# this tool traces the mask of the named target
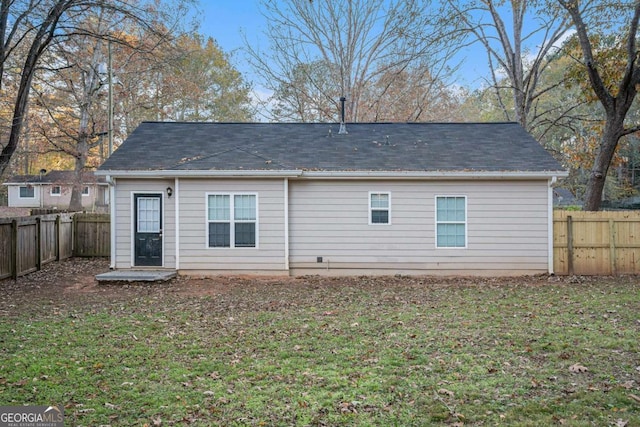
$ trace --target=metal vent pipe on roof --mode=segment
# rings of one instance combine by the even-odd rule
[[[338,133],[341,134],[348,134],[347,129],[346,131],[345,116],[345,103],[346,99],[343,95],[340,99],[341,107],[341,119],[339,131]]]

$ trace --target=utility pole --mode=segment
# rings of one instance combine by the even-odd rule
[[[113,151],[113,86],[112,63],[112,43],[110,39],[108,42],[108,104],[108,157],[110,157]]]

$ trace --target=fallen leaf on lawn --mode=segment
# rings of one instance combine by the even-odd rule
[[[618,419],[615,424],[616,427],[626,427],[628,424],[628,420],[626,420]]]
[[[152,419],[153,425],[154,426],[160,426],[162,425],[162,421],[160,417],[154,419]]]
[[[449,390],[444,388],[440,388],[439,390],[438,388],[438,394],[444,394],[449,396],[450,397],[454,397],[454,392],[453,392]]]
[[[588,372],[588,368],[578,363],[574,364],[569,367],[569,371],[573,373],[583,373]]]
[[[633,388],[635,382],[632,380],[630,380],[625,382],[619,385],[622,387],[628,390]]]
[[[204,391],[203,394],[206,395],[215,395],[215,392],[208,390],[206,391]]]
[[[115,410],[116,408],[117,410],[117,405],[116,405],[106,402],[104,406],[109,409]]]
[[[632,399],[639,403],[640,403],[640,396],[639,396],[632,394],[627,395]]]
[[[459,420],[463,421],[467,418],[463,415],[465,414],[458,413],[454,413],[453,416],[454,417],[458,419]]]

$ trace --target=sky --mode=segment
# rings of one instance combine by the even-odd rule
[[[243,33],[250,43],[264,43],[264,37],[263,32],[266,27],[265,20],[259,11],[259,0],[199,0],[201,26],[200,30],[204,35],[213,37],[224,51],[228,53],[233,53],[234,63],[243,74],[251,74],[241,51],[244,45]],[[465,70],[463,74],[469,77],[460,76],[464,83],[472,85],[474,80],[487,71],[485,60],[481,60],[480,55],[485,53],[477,47],[463,49],[459,56],[460,60],[465,59]]]
[[[259,0],[199,0],[200,18],[201,23],[200,32],[215,39],[224,52],[232,54],[232,64],[244,75],[245,79],[254,84],[254,89],[262,99],[268,94],[262,93],[256,77],[249,66],[242,50],[245,44],[243,34],[250,44],[259,44],[266,49],[267,45],[263,32],[266,28],[265,19],[259,11]],[[468,87],[474,89],[481,87],[489,73],[486,52],[478,44],[461,48],[455,59],[461,65],[452,82],[454,85]],[[509,22],[512,18],[504,16],[505,22]],[[527,24],[534,25],[533,21]]]

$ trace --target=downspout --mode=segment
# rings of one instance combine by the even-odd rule
[[[116,267],[115,258],[116,260],[116,222],[115,189],[115,179],[108,175],[106,177],[106,181],[109,186],[110,224],[110,231],[111,235],[110,242],[110,262],[109,269],[115,269]]]
[[[289,187],[289,182],[288,178],[284,178],[283,193],[284,191],[284,259],[285,271],[289,272],[290,267],[289,262]]]
[[[179,188],[180,182],[179,178],[176,177],[174,181],[174,192],[175,214],[175,268],[177,272],[180,268],[180,231],[179,227],[180,221],[180,203],[179,205],[180,190]]]
[[[548,190],[548,275],[554,275],[554,229],[553,206],[553,190],[552,186],[557,182],[557,177],[555,176],[549,179]]]

